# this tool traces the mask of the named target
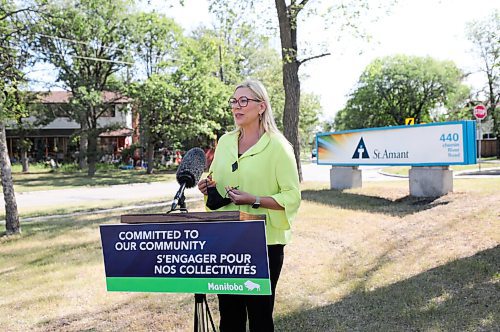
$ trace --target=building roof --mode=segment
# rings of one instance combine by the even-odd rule
[[[47,104],[57,104],[68,103],[72,93],[67,91],[47,91],[41,92],[36,93],[40,96],[41,102]],[[103,94],[103,98],[106,103],[122,104],[131,103],[132,99],[115,92],[105,91]]]

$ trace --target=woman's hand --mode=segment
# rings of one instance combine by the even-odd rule
[[[208,188],[213,187],[215,187],[216,183],[212,178],[210,174],[207,178],[201,180],[198,184],[198,188],[202,194],[207,195],[207,192]]]
[[[253,195],[243,191],[227,186],[225,188],[227,195],[228,199],[229,197],[233,203],[237,205],[243,205],[247,204],[251,205],[255,202],[256,196]]]

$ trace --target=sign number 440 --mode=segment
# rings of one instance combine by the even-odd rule
[[[460,137],[458,133],[449,133],[447,134],[441,134],[440,139],[440,141],[445,142],[458,142]]]

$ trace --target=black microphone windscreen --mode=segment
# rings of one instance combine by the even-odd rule
[[[181,162],[177,170],[176,175],[177,182],[180,184],[186,183],[186,188],[191,188],[195,186],[199,181],[202,174],[205,168],[206,163],[206,159],[204,151],[200,148],[192,148],[186,153]]]

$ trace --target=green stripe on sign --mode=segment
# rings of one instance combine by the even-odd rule
[[[142,292],[163,292],[178,293],[229,294],[252,295],[270,295],[271,291],[269,279],[250,278],[249,279],[243,278],[163,278],[141,277],[106,277],[107,291]]]

